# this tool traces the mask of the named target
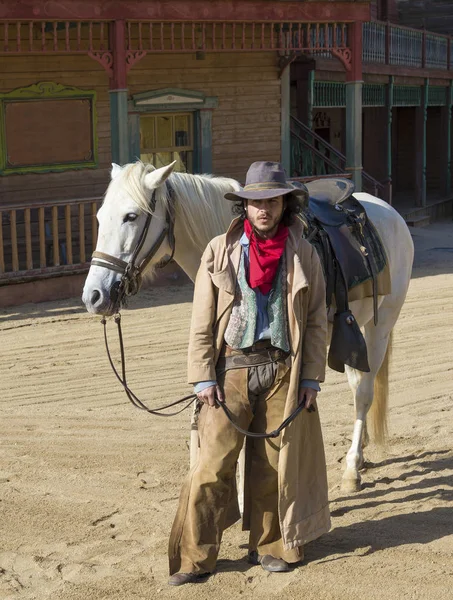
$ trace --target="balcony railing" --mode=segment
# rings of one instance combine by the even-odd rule
[[[5,204],[0,205],[0,286],[13,281],[23,281],[64,274],[87,271],[89,265],[89,261],[96,244],[97,234],[97,225],[96,214],[103,198],[89,198],[58,201]]]
[[[444,70],[452,70],[452,53],[453,49],[452,38],[422,30],[413,29],[390,23],[385,23],[377,21],[363,23],[363,62],[368,63],[383,64],[395,66],[405,66],[419,69],[424,68]]]

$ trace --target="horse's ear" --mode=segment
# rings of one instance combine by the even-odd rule
[[[115,163],[112,163],[111,176],[112,181],[122,170],[122,167],[119,165]]]
[[[149,173],[145,177],[145,186],[149,189],[154,189],[158,187],[163,184],[172,172],[177,161],[174,161],[168,165],[164,167],[159,168]]]

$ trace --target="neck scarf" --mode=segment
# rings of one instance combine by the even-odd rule
[[[256,235],[248,219],[244,220],[244,230],[250,244],[249,249],[249,284],[252,289],[258,287],[262,293],[266,295],[270,292],[277,270],[279,262],[284,250],[289,231],[287,227],[280,223],[276,235],[271,239],[263,239]]]

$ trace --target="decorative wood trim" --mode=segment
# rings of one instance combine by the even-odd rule
[[[142,51],[138,50],[140,51],[127,51],[126,56],[126,72],[128,73],[133,66],[143,58],[146,56],[147,52],[146,51]]]
[[[102,0],[93,0],[89,2],[82,0],[60,0],[56,3],[45,0],[0,0],[0,17],[6,20],[19,19],[42,19],[101,20],[131,19],[180,21],[209,20],[221,21],[228,20],[251,21],[261,21],[265,14],[266,20],[321,21],[362,22],[371,20],[370,2],[342,2],[336,1],[300,2],[296,1],[278,2],[267,0],[191,0],[162,0],[155,2],[148,0],[118,0],[114,2],[106,2]]]
[[[182,111],[191,111],[203,109],[212,109],[217,107],[218,101],[216,97],[207,96],[201,92],[176,88],[165,88],[146,92],[133,95],[132,99],[129,104],[130,112],[162,112],[169,111],[174,112],[175,110]]]
[[[105,70],[110,78],[114,77],[113,76],[113,57],[112,52],[108,51],[103,52],[88,52],[88,56],[100,64]]]
[[[344,66],[347,72],[350,72],[352,69],[352,51],[348,48],[346,49],[331,49],[330,51],[333,56],[339,59]]]
[[[74,87],[65,86],[51,81],[44,81],[23,88],[19,88],[6,93],[0,93],[0,176],[16,173],[41,173],[74,169],[93,168],[98,167],[98,150],[96,101],[97,95],[94,90],[85,90]],[[8,154],[6,134],[5,106],[9,103],[39,100],[58,100],[61,99],[74,99],[88,100],[91,105],[91,158],[82,162],[31,165],[14,167],[8,165]]]

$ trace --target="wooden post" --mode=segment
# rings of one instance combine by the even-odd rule
[[[67,264],[73,264],[72,239],[72,218],[71,216],[72,208],[70,204],[65,206],[65,230],[66,242]]]
[[[44,207],[39,207],[39,236],[40,258],[40,267],[44,269],[47,265],[46,251],[45,218],[45,211]]]
[[[84,204],[80,202],[79,207],[79,260],[83,265],[86,261],[85,233],[85,225]]]
[[[15,272],[19,271],[18,245],[17,238],[17,228],[16,211],[11,209],[10,216],[11,239],[12,257],[12,270]]]
[[[58,215],[58,207],[53,205],[52,210],[52,233],[53,255],[53,266],[60,266],[59,240]]]
[[[198,151],[198,160],[197,169],[199,173],[211,173],[212,171],[212,109],[201,109],[198,116],[199,128],[198,142],[199,146]]]
[[[307,122],[307,126],[311,129],[313,129],[313,112],[315,97],[314,99],[315,89],[315,70],[310,70],[308,76],[308,91]]]
[[[416,135],[416,163],[415,167],[416,175],[416,200],[417,206],[426,207],[426,169],[427,165],[426,160],[427,130],[427,111],[428,105],[429,79],[426,77],[422,90],[421,104],[417,110]]]
[[[3,214],[4,213],[0,212],[0,273],[4,273],[5,271],[4,249],[3,242]]]
[[[346,170],[351,172],[352,178],[357,192],[362,191],[362,92],[363,85],[362,76],[362,22],[355,22],[349,25],[349,38],[352,52],[351,69],[347,71],[346,92]]]
[[[280,77],[281,83],[281,162],[288,176],[291,177],[291,145],[290,122],[290,65],[287,65],[283,70]]]
[[[126,28],[124,20],[115,20],[111,26],[111,43],[113,58],[113,75],[110,85],[110,107],[111,129],[111,139],[112,161],[119,164],[129,163],[128,119],[127,92],[126,49]]]
[[[443,111],[442,128],[445,132],[445,151],[444,174],[445,174],[444,181],[444,192],[446,196],[450,195],[452,190],[451,181],[451,177],[452,141],[451,129],[452,125],[452,104],[453,82],[450,82],[450,84],[446,89],[446,104]]]
[[[28,207],[24,212],[25,219],[24,220],[25,229],[26,249],[26,266],[27,270],[33,269],[32,249],[31,230],[31,215],[30,210]]]
[[[393,125],[393,111],[394,81],[394,77],[390,75],[387,90],[387,197],[386,199],[389,204],[392,204],[392,183],[393,171],[392,167],[393,159],[392,153],[393,141],[392,137]]]

